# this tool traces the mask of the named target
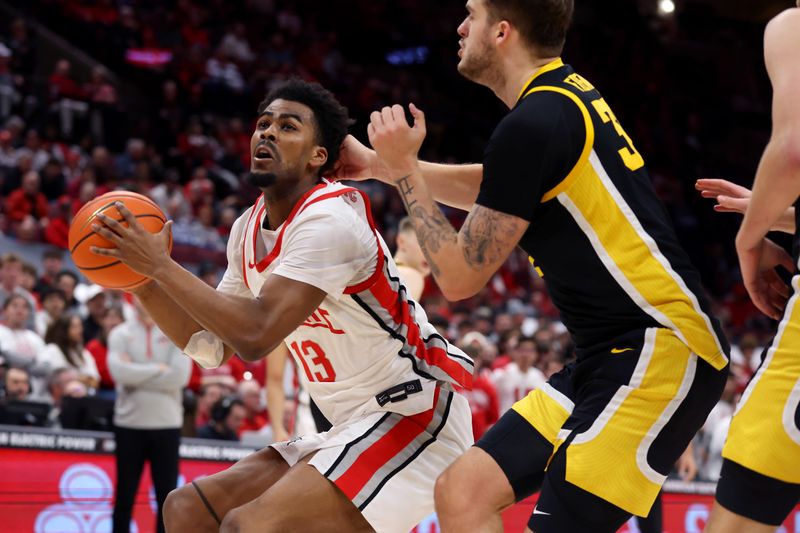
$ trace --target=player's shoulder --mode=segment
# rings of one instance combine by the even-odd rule
[[[765,32],[765,48],[774,47],[779,46],[784,43],[796,43],[800,41],[800,33],[797,28],[800,27],[800,8],[790,8],[777,15],[767,25]]]
[[[790,30],[794,33],[797,33],[798,23],[800,23],[800,8],[790,8],[782,12],[773,18],[767,25],[767,32],[776,31],[780,31],[784,29]]]
[[[796,72],[796,59],[800,45],[800,33],[798,29],[800,25],[800,8],[792,8],[784,11],[775,17],[768,24],[764,36],[764,52],[766,64],[771,77],[784,69],[790,68],[790,72]]]
[[[571,127],[583,127],[583,122],[580,104],[560,91],[545,89],[530,94],[515,106],[500,122],[495,132],[497,136],[516,135],[523,135],[529,137],[547,137],[553,133],[557,124],[566,124]]]
[[[333,224],[349,224],[365,222],[359,215],[353,205],[360,197],[356,189],[336,183],[332,183],[321,189],[314,194],[299,211],[293,223],[303,223],[313,221],[329,222]]]

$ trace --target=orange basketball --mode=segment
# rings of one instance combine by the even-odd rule
[[[167,221],[166,217],[157,204],[145,196],[137,193],[125,191],[113,191],[98,197],[84,205],[74,217],[69,230],[69,249],[75,265],[89,280],[106,288],[129,290],[145,283],[150,279],[134,271],[115,258],[95,254],[90,251],[90,247],[113,248],[113,244],[93,231],[92,226],[97,214],[101,213],[127,225],[114,204],[120,201],[132,212],[142,226],[151,233],[158,233]],[[170,235],[169,249],[172,249],[172,240]]]

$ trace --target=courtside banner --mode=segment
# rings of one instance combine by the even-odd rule
[[[110,533],[115,477],[113,434],[84,431],[58,431],[0,426],[0,531],[7,533]],[[668,481],[663,499],[665,533],[700,533],[704,528],[713,502],[714,484],[701,482],[691,483]],[[254,450],[229,443],[194,439],[183,439],[180,450],[181,457],[179,485],[223,470]],[[152,533],[154,524],[155,501],[147,466],[143,473],[134,508],[131,533]],[[522,532],[535,505],[536,498],[532,497],[507,510],[503,516],[506,532]],[[778,533],[800,533],[800,506],[797,506]],[[434,514],[415,527],[414,533],[439,533],[438,523]],[[640,530],[631,522],[621,529],[621,533],[636,533]]]

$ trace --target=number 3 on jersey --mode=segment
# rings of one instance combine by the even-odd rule
[[[336,374],[330,361],[326,356],[322,348],[315,342],[311,340],[304,340],[299,346],[297,341],[291,343],[290,347],[296,355],[297,359],[301,362],[307,378],[311,382],[331,382],[335,381]],[[313,374],[309,362],[313,367]]]
[[[608,104],[603,98],[591,101],[594,108],[600,116],[604,123],[611,122],[619,136],[626,140],[627,146],[619,150],[618,152],[626,167],[631,171],[635,171],[644,166],[644,161],[642,157],[635,148],[631,139],[624,130]]]

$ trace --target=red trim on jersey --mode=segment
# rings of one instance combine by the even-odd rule
[[[440,389],[438,386],[435,391],[433,405],[431,409],[412,416],[405,416],[383,436],[361,453],[352,465],[340,476],[334,482],[350,500],[354,499],[375,474],[388,462],[405,448],[416,438],[425,431],[433,419],[438,403]]]
[[[250,288],[247,279],[247,273],[245,255],[245,249],[247,238],[247,232],[253,217],[256,211],[259,200],[260,202],[264,195],[263,192],[258,198],[254,204],[249,218],[245,227],[243,231],[242,242],[242,273],[244,282],[248,289]]]
[[[360,194],[365,205],[365,211],[368,223],[375,237],[377,249],[377,258],[375,271],[365,280],[353,286],[349,286],[344,290],[344,294],[354,294],[366,290],[374,284],[382,274],[385,258],[383,249],[381,245],[371,212],[371,205],[367,196],[362,190],[352,189]]]
[[[297,214],[300,212],[301,208],[305,208],[304,203],[311,195],[319,189],[326,186],[328,183],[320,183],[309,190],[297,201],[286,219],[282,225],[272,250],[261,260],[254,265],[256,269],[259,273],[263,272],[277,257],[280,253],[283,237],[285,230]],[[254,260],[256,256],[255,237],[257,236],[261,223],[260,222],[260,214],[256,221],[256,225],[254,229],[253,254]]]
[[[378,281],[369,289],[371,293],[397,324],[404,324],[407,328],[407,336],[406,341],[408,345],[416,347],[416,356],[432,366],[438,367],[444,371],[460,385],[471,390],[472,384],[472,372],[467,370],[456,361],[450,358],[446,350],[433,346],[427,346],[421,336],[420,329],[412,313],[407,300],[403,300],[399,293],[393,290],[386,276],[381,276]]]

